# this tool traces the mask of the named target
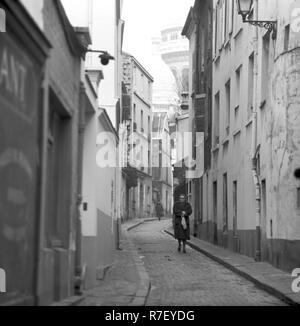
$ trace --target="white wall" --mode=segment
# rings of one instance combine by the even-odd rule
[[[82,221],[82,236],[97,236],[97,216],[96,193],[96,186],[95,182],[97,174],[97,170],[95,158],[96,158],[96,142],[97,122],[97,118],[95,114],[86,121],[84,145],[83,168],[83,182],[82,189],[83,199],[83,203],[88,203],[88,211],[81,211]]]
[[[92,40],[92,49],[96,50],[107,51],[116,58],[117,56],[117,44],[116,40],[117,36],[116,17],[116,11],[115,0],[104,1],[102,0],[62,0],[71,22],[74,26],[88,26],[90,29]],[[92,69],[94,68],[103,70],[104,78],[99,88],[99,106],[106,109],[109,116],[114,126],[116,123],[116,118],[115,107],[117,100],[117,85],[116,74],[117,64],[113,61],[107,66],[102,66],[99,57],[100,54],[91,54],[87,56],[87,67]]]

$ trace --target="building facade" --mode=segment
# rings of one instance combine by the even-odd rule
[[[0,173],[1,177],[0,194],[0,265],[1,271],[5,271],[6,279],[6,293],[1,294],[0,305],[33,305],[36,301],[38,286],[37,279],[38,267],[40,232],[39,225],[41,221],[40,211],[42,168],[40,163],[43,157],[42,130],[44,116],[40,114],[43,110],[43,85],[45,76],[46,62],[49,55],[51,45],[19,1],[1,1],[0,7],[6,14],[6,32],[0,34],[0,110],[1,114],[0,131]]]
[[[213,9],[210,1],[196,1],[193,8],[191,8],[189,13],[182,33],[188,38],[190,43],[189,58],[190,62],[189,91],[190,96],[189,101],[189,131],[191,134],[189,160],[197,162],[197,166],[189,166],[190,171],[187,180],[187,193],[190,203],[194,206],[193,215],[193,234],[203,236],[207,231],[207,226],[203,226],[203,221],[208,212],[208,203],[210,196],[209,188],[210,184],[211,150],[212,103],[211,101],[212,91],[212,47]]]
[[[18,131],[13,137],[3,134],[8,143],[12,141],[6,150],[5,161],[13,160],[8,169],[18,169],[18,161],[21,167],[21,172],[7,173],[7,186],[8,195],[1,196],[13,204],[13,210],[10,215],[15,216],[16,220],[9,218],[13,224],[6,224],[5,217],[0,228],[5,240],[14,252],[10,256],[15,258],[11,260],[8,269],[13,281],[9,281],[6,296],[4,296],[5,304],[32,304],[47,305],[75,294],[75,268],[77,264],[77,249],[76,244],[77,234],[79,183],[80,168],[79,164],[79,132],[81,105],[81,74],[86,48],[79,40],[78,36],[69,21],[60,1],[55,0],[50,2],[38,1],[16,1],[10,4],[4,2],[11,21],[16,17],[22,17],[23,27],[12,21],[13,27],[5,34],[1,35],[4,39],[12,37],[21,37],[23,41],[17,43],[25,49],[18,48],[19,58],[16,57],[16,63],[20,70],[18,74],[21,79],[16,85],[8,83],[17,82],[15,78],[10,81],[6,72],[6,86],[15,91],[20,98],[20,104],[25,125],[20,121],[15,121],[18,130],[22,130],[22,135],[18,136]],[[12,39],[8,47],[11,63],[14,58]],[[6,125],[12,126],[11,117],[5,115]],[[5,54],[1,72],[4,71],[7,53]],[[14,275],[14,270],[23,275]],[[31,82],[26,82],[25,78],[29,78]],[[17,183],[22,180],[22,187]],[[23,279],[26,274],[29,280]],[[30,50],[26,55],[27,46]],[[5,81],[1,76],[2,85]],[[1,149],[6,148],[5,143]],[[15,176],[20,173],[20,178]],[[27,187],[25,193],[23,187]]]
[[[133,56],[129,54],[123,53],[123,93],[125,102],[123,108],[123,122],[127,127],[126,147],[127,159],[124,166],[123,172],[126,177],[126,210],[127,214],[126,218],[143,218],[152,216],[153,209],[152,196],[152,146],[151,142],[152,122],[152,90],[153,78]]]
[[[114,127],[118,133],[121,140],[124,136],[124,129],[127,129],[121,124],[122,108],[122,76],[123,72],[122,59],[122,50],[124,26],[124,22],[121,17],[123,5],[123,0],[104,1],[92,0],[85,1],[77,0],[63,0],[64,5],[72,23],[75,26],[88,26],[90,31],[92,43],[92,50],[108,51],[116,60],[110,62],[108,66],[102,66],[99,57],[99,53],[88,53],[86,59],[86,67],[90,70],[96,70],[102,67],[104,78],[99,87],[98,94],[98,105],[106,111]],[[125,182],[122,176],[122,167],[118,164],[116,170],[116,181],[114,191],[115,195],[115,222],[118,224],[125,212],[124,194],[122,190]],[[117,158],[117,162],[122,162],[123,158],[119,156],[119,151],[116,151]],[[82,14],[78,15],[78,8],[82,8]],[[117,230],[118,226],[116,223],[115,227]]]
[[[114,189],[116,181],[116,175],[117,157],[116,150],[118,147],[118,136],[105,109],[99,109],[97,91],[103,75],[101,70],[86,70],[84,74],[84,83],[85,96],[83,105],[85,109],[84,116],[83,133],[82,178],[82,204],[80,208],[81,222],[81,231],[79,240],[81,277],[79,286],[83,289],[88,289],[96,286],[98,281],[102,279],[107,268],[112,265],[114,252],[117,246],[118,235],[118,231],[115,224],[115,197]]]
[[[203,216],[197,236],[234,251],[270,263],[279,268],[289,271],[299,266],[299,181],[294,176],[294,171],[299,163],[299,117],[296,113],[296,104],[299,100],[298,82],[299,76],[299,32],[296,26],[295,10],[296,6],[295,1],[254,1],[250,19],[277,20],[277,35],[263,28],[257,28],[242,22],[242,18],[238,15],[235,1],[215,0],[213,4],[213,27],[209,31],[200,29],[200,39],[209,34],[213,35],[212,47],[213,75],[211,102],[212,112],[211,165],[209,169],[209,153],[205,151],[205,167],[203,196],[200,196],[200,204],[203,208]],[[201,12],[209,17],[211,11],[206,9]],[[196,1],[194,7],[204,5],[202,1]],[[200,77],[203,69],[199,66],[197,72]],[[204,60],[204,72],[208,63]]]

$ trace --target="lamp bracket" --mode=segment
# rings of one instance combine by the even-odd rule
[[[247,20],[244,16],[243,18],[243,22],[251,24],[251,25],[256,26],[267,29],[270,33],[273,33],[272,37],[274,38],[272,39],[276,39],[277,35],[277,21],[261,21]]]

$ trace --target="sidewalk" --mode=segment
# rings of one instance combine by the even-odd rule
[[[267,263],[261,262],[256,262],[251,258],[230,251],[193,237],[187,244],[192,248],[224,266],[229,269],[252,282],[257,286],[262,289],[280,299],[291,305],[300,306],[300,293],[298,294],[293,293],[291,287],[293,279],[290,274],[280,270]],[[164,232],[174,237],[173,227],[170,227]]]
[[[99,282],[99,286],[95,288],[85,292],[83,300],[77,305],[80,306],[145,306],[150,289],[150,281],[140,257],[134,246],[127,235],[128,231],[144,223],[154,219],[144,219],[142,220],[136,220],[128,222],[122,225],[120,246],[121,250],[115,252],[114,263],[112,267],[107,272],[104,280]]]

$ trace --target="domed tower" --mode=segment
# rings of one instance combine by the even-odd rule
[[[169,67],[163,60],[161,56],[160,48],[161,40],[160,38],[152,38],[153,49],[152,62],[152,67],[151,72],[154,77],[153,94],[153,108],[154,112],[164,112],[168,114],[169,122],[171,123],[176,121],[173,118],[176,112],[178,112],[181,102],[180,97],[178,93],[178,86],[176,80]]]
[[[184,111],[188,110],[189,96],[189,43],[187,39],[182,35],[182,26],[175,24],[166,27],[162,29],[161,34],[161,39],[159,47],[160,54],[164,62],[168,65],[172,72],[175,78],[177,87],[177,91],[178,95],[181,99],[181,107]]]

